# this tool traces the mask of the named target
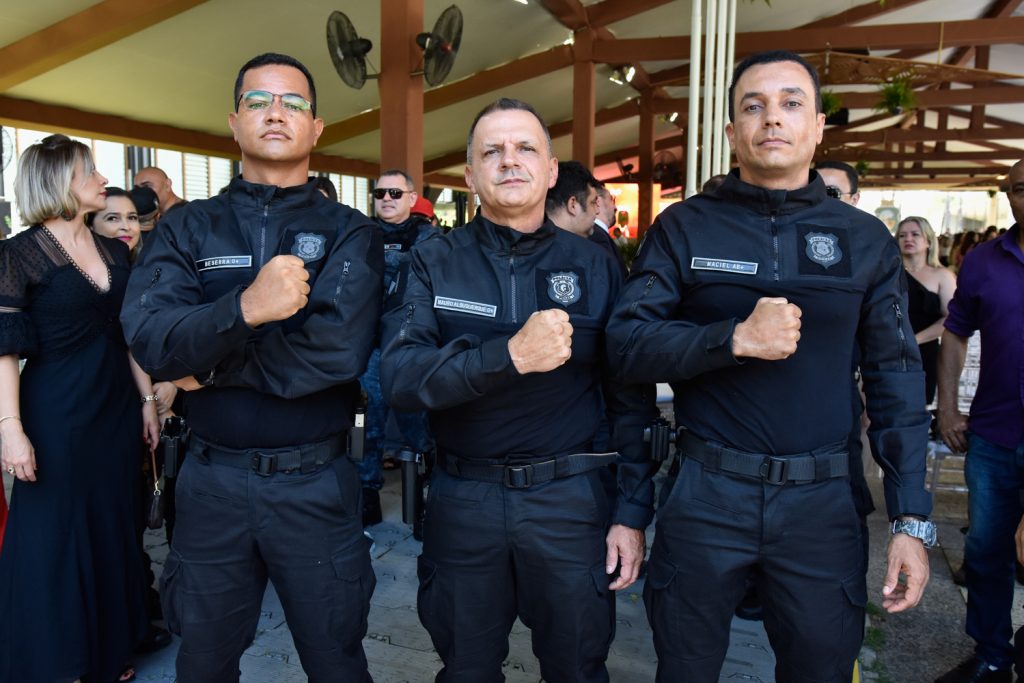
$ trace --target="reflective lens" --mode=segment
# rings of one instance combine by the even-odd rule
[[[841,199],[844,194],[840,188],[836,186],[828,185],[825,189],[828,196],[835,199]]]
[[[372,195],[378,200],[383,200],[387,195],[396,200],[402,197],[407,192],[397,188],[375,188]]]
[[[311,110],[311,103],[298,94],[290,93],[281,95],[261,90],[251,90],[243,93],[240,98],[241,105],[248,111],[259,111],[271,107],[275,97],[279,97],[283,108],[290,113],[299,113]]]

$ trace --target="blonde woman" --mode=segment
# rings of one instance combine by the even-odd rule
[[[941,266],[938,259],[938,245],[935,233],[927,219],[917,216],[909,216],[900,221],[897,228],[896,237],[907,274],[909,303],[908,314],[921,354],[926,380],[926,406],[934,401],[937,373],[938,346],[949,304],[956,287],[955,277],[950,270]]]
[[[53,135],[28,148],[20,159],[15,187],[18,206],[29,229],[0,244],[0,467],[15,480],[0,566],[0,681],[62,683],[80,680],[107,683],[117,680],[146,626],[142,600],[144,579],[135,534],[135,512],[141,439],[154,446],[159,432],[151,382],[130,360],[118,319],[129,271],[129,248],[122,242],[93,234],[85,224],[85,214],[102,210],[106,206],[105,178],[96,171],[89,148],[62,135]],[[18,356],[28,358],[23,373],[18,373]]]

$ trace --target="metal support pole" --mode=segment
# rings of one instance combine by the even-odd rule
[[[712,153],[712,128],[714,92],[713,66],[715,42],[716,15],[718,0],[709,0],[707,8],[707,22],[705,32],[705,64],[703,84],[703,91],[704,97],[702,123],[701,173],[700,181],[702,185],[711,177]]]
[[[722,173],[722,164],[720,151],[723,143],[726,112],[726,83],[725,79],[726,67],[726,30],[728,22],[728,8],[729,0],[716,0],[719,6],[717,14],[716,43],[714,114],[713,129],[714,141],[711,153],[713,176]]]
[[[698,109],[700,96],[701,68],[701,42],[702,0],[692,0],[691,16],[690,69],[688,92],[687,146],[686,186],[684,199],[697,193],[697,179],[698,135],[699,127]]]
[[[724,97],[728,98],[728,84],[731,80],[734,68],[737,4],[737,0],[728,0],[729,10],[729,15],[727,39],[726,60],[725,76],[727,83]],[[731,151],[728,139],[724,137],[721,147],[721,173],[728,173],[731,166]],[[729,103],[727,99],[724,111],[728,112]]]

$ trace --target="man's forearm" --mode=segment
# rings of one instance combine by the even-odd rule
[[[938,407],[940,411],[949,410],[958,411],[958,393],[960,377],[965,363],[968,344],[968,339],[952,333],[947,329],[942,333],[939,355],[937,381]]]

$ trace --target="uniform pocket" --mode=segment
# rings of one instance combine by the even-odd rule
[[[181,604],[180,593],[182,580],[181,563],[180,555],[171,547],[166,558],[163,572],[160,581],[160,592],[161,607],[167,629],[172,633],[181,636],[180,623]]]
[[[376,581],[369,555],[369,541],[364,538],[364,542],[357,543],[355,547],[333,555],[331,560],[335,576],[339,581],[339,594],[337,598],[342,609],[335,612],[340,616],[348,612],[352,616],[358,615],[359,622],[355,627],[360,634],[366,634],[371,597],[375,589]],[[349,628],[342,628],[341,632],[348,633],[354,632]]]

